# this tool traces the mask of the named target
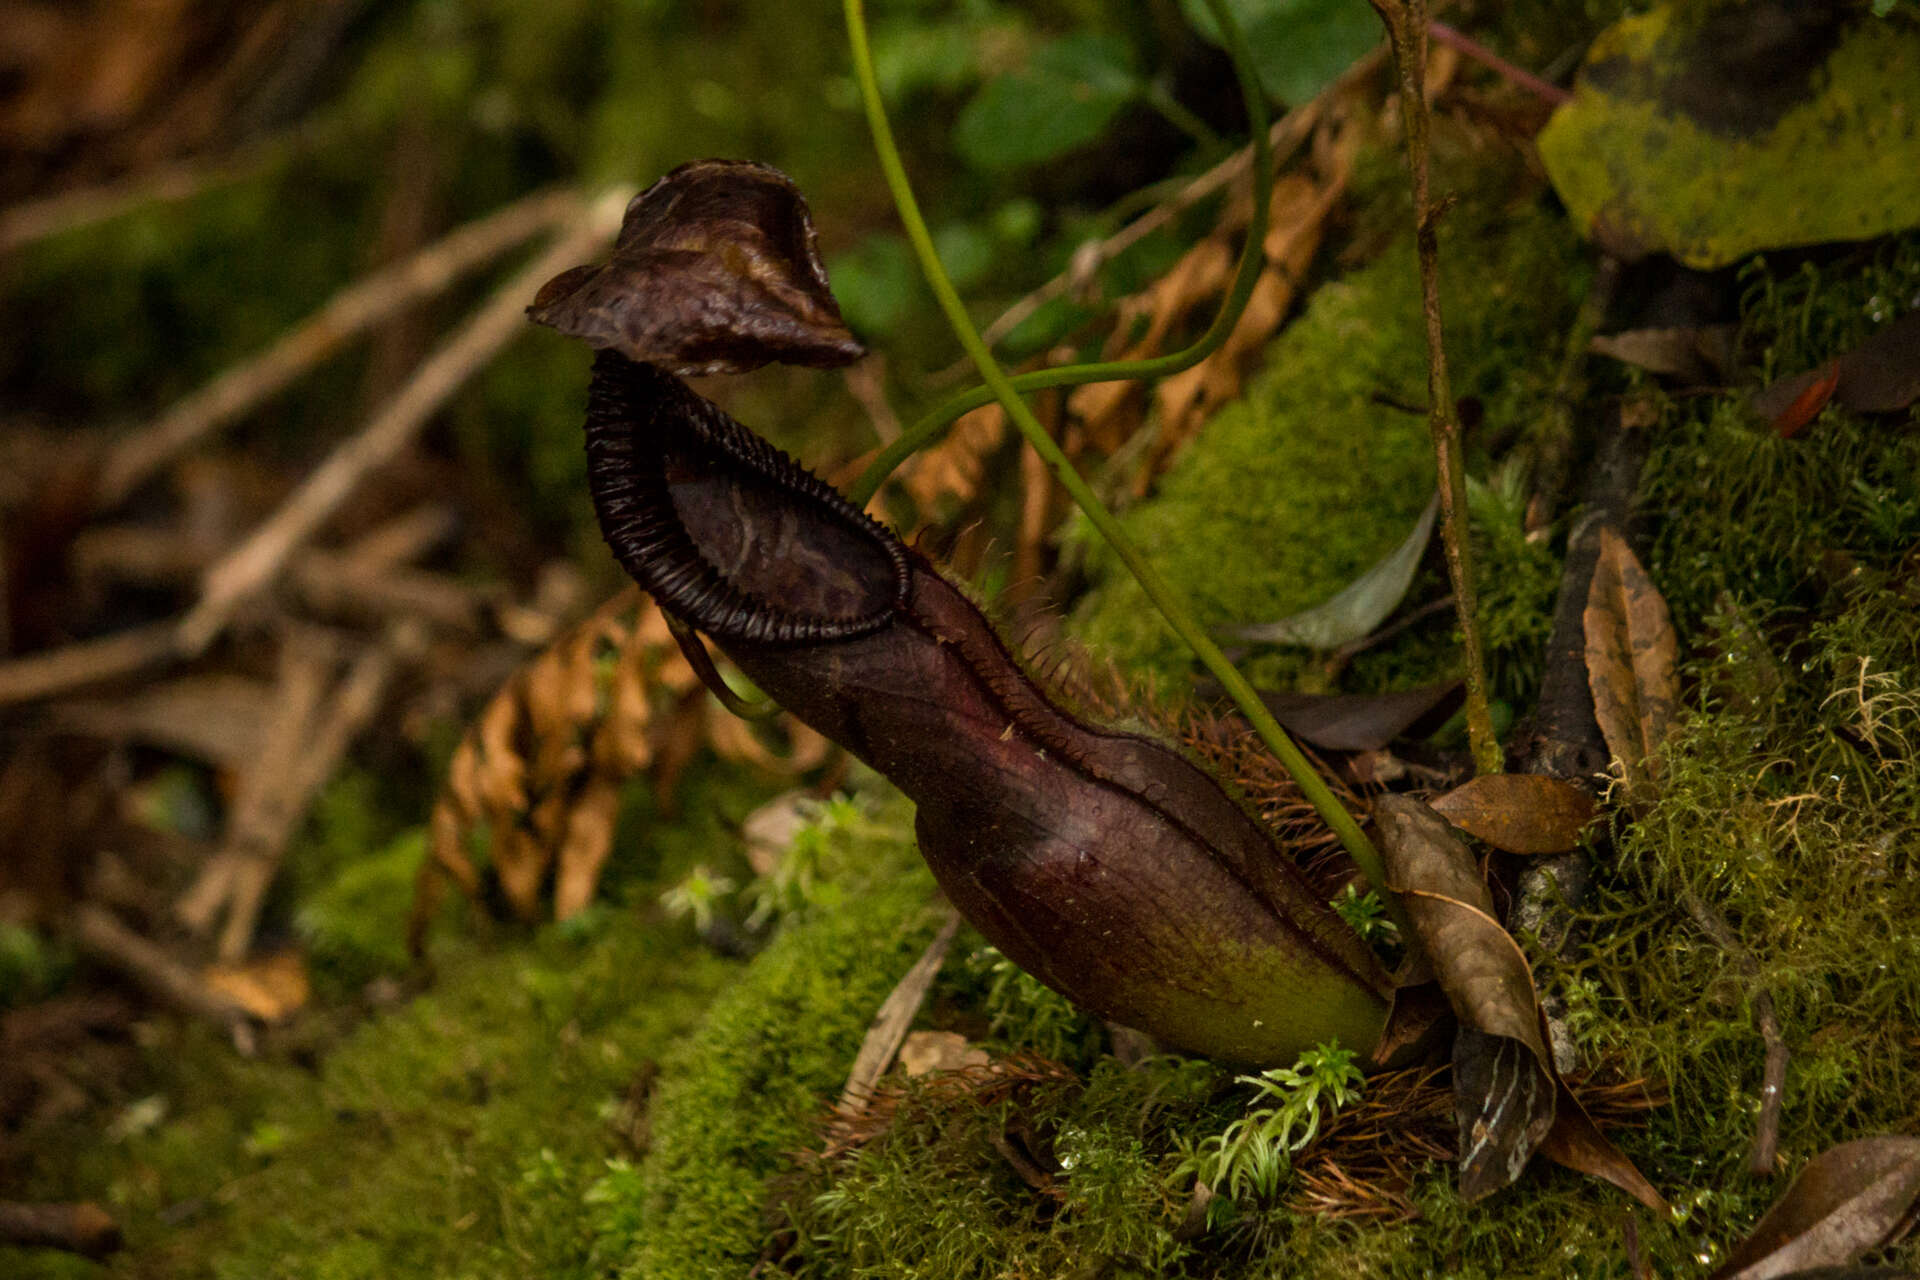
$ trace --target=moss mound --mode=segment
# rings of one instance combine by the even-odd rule
[[[1242,399],[1216,415],[1163,478],[1156,493],[1124,516],[1125,525],[1158,567],[1188,591],[1201,623],[1211,628],[1275,620],[1325,601],[1406,537],[1433,490],[1432,454],[1423,410],[1427,366],[1417,267],[1410,237],[1401,234],[1377,260],[1315,290],[1305,310],[1269,347],[1265,369],[1250,381]],[[1570,229],[1544,206],[1507,207],[1496,194],[1514,175],[1478,173],[1466,202],[1452,210],[1442,228],[1443,293],[1455,394],[1476,399],[1485,411],[1482,437],[1522,431],[1538,418],[1587,268]],[[1190,659],[1118,561],[1096,549],[1089,554],[1093,588],[1074,616],[1080,635],[1127,666],[1183,685]],[[1457,660],[1452,634],[1441,627],[1389,655],[1370,655],[1355,667],[1356,687],[1391,687],[1450,671]],[[1313,680],[1311,659],[1292,652],[1260,655],[1247,665],[1256,682],[1280,688]],[[1553,582],[1553,568],[1516,575],[1501,570],[1507,553],[1532,556],[1523,543],[1485,538],[1492,560],[1480,576],[1495,587]],[[1541,600],[1488,600],[1488,615],[1544,615]],[[1378,155],[1361,185],[1403,180],[1395,157]],[[1500,653],[1519,655],[1527,638],[1500,633]]]

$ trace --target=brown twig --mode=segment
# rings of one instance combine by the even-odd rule
[[[0,1201],[0,1244],[18,1247],[54,1248],[92,1258],[102,1257],[117,1250],[121,1244],[120,1232],[112,1216],[96,1203],[31,1203]]]
[[[284,644],[278,715],[269,729],[258,765],[246,775],[224,843],[177,905],[180,918],[197,932],[206,932],[224,907],[226,914],[218,948],[221,959],[232,964],[246,957],[262,906],[286,847],[316,793],[330,777],[358,733],[374,718],[401,656],[420,647],[422,637],[416,625],[400,624],[380,643],[365,649],[327,697],[325,684],[334,664],[336,646],[330,638],[304,629],[292,632]]]
[[[1197,177],[1169,198],[1110,236],[1081,244],[1071,257],[1068,268],[1010,306],[983,331],[983,340],[992,347],[1033,315],[1044,304],[1083,288],[1094,272],[1195,205],[1228,186],[1247,171],[1252,155],[1251,145],[1231,155]],[[1269,135],[1274,165],[1283,165],[1297,148],[1308,139],[1330,103],[1378,68],[1382,54],[1377,50],[1362,58],[1319,94],[1273,123]]]
[[[538,192],[460,228],[408,258],[365,277],[339,292],[317,312],[255,357],[224,372],[117,445],[104,462],[94,497],[98,508],[114,507],[174,458],[285,387],[352,339],[410,304],[443,291],[458,278],[578,211],[577,192],[559,190]]]
[[[0,211],[0,255],[52,235],[97,224],[146,205],[184,201],[219,185],[245,178],[279,155],[296,153],[320,141],[321,131],[306,129],[248,144],[212,160],[194,159],[169,163],[94,186],[79,188],[17,204]]]
[[[894,1060],[941,967],[960,924],[959,914],[949,908],[945,922],[907,974],[902,978],[877,1011],[852,1066],[835,1112],[843,1118],[857,1116],[871,1099],[874,1085]]]
[[[1459,417],[1450,386],[1443,339],[1438,280],[1437,223],[1444,208],[1431,200],[1429,178],[1429,116],[1424,89],[1427,47],[1427,0],[1371,0],[1387,28],[1394,55],[1413,192],[1415,224],[1429,360],[1428,395],[1442,510],[1442,539],[1464,640],[1467,726],[1477,773],[1500,773],[1503,761],[1492,726],[1467,529],[1466,479]]]
[[[597,197],[571,229],[471,315],[463,325],[426,360],[405,387],[354,437],[338,448],[266,523],[206,574],[201,601],[178,623],[178,644],[182,654],[197,655],[224,629],[241,603],[272,581],[292,553],[302,546],[370,474],[388,462],[412,441],[433,413],[523,329],[524,310],[541,285],[561,271],[596,255],[617,230],[631,192],[615,189]]]
[[[231,998],[208,987],[201,978],[158,945],[127,928],[105,908],[89,903],[77,908],[73,918],[74,939],[80,951],[98,963],[118,971],[159,1001],[177,1010],[209,1021],[229,1032],[238,1050],[249,1056],[253,1051],[253,1027],[244,1008]]]
[[[1760,1110],[1755,1135],[1749,1151],[1748,1172],[1758,1176],[1771,1176],[1775,1173],[1786,1073],[1790,1056],[1771,996],[1761,983],[1759,969],[1750,952],[1739,941],[1722,915],[1709,903],[1690,890],[1682,890],[1681,900],[1691,918],[1729,958],[1747,981],[1754,1018],[1765,1048]]]
[[[65,645],[44,652],[0,662],[0,706],[40,700],[86,686],[126,677],[173,660],[177,651],[176,623],[164,622]]]

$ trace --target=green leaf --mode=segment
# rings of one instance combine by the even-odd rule
[[[1142,82],[1131,68],[1127,45],[1115,36],[1081,32],[1037,47],[1024,70],[998,76],[986,84],[962,110],[953,135],[957,149],[970,165],[985,170],[1017,168],[1050,160],[1096,139],[1122,107],[1142,91]]]
[[[1384,34],[1367,0],[1226,0],[1244,34],[1251,55],[1268,94],[1283,103],[1298,104],[1313,97],[1374,47]],[[1220,44],[1219,31],[1204,0],[1182,0],[1182,9],[1195,29],[1208,40]]]
[[[826,265],[831,287],[849,327],[862,334],[873,335],[892,332],[908,312],[924,298],[924,290],[910,250],[903,238],[896,235],[875,235],[864,240],[849,251],[829,259]]]
[[[1536,139],[1540,157],[1572,220],[1616,256],[1630,260],[1663,250],[1691,268],[1711,271],[1760,250],[1875,238],[1920,222],[1920,32],[1907,24],[1866,20],[1853,12],[1772,2],[1719,10],[1694,23],[1678,5],[1663,6],[1614,24],[1591,45],[1572,101],[1560,107]]]
[[[1440,499],[1436,492],[1409,536],[1394,550],[1332,598],[1319,605],[1276,622],[1226,629],[1234,638],[1272,644],[1294,644],[1322,650],[1335,649],[1369,635],[1390,616],[1404,598],[1432,536]]]

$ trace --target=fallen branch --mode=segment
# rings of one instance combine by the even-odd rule
[[[82,687],[130,676],[172,660],[177,654],[176,623],[163,622],[78,642],[0,663],[0,706],[40,700]]]
[[[198,932],[206,932],[224,907],[226,914],[217,952],[223,961],[235,964],[247,955],[265,898],[287,846],[317,792],[332,775],[356,736],[374,719],[401,658],[420,649],[425,639],[417,625],[399,624],[382,641],[363,652],[323,702],[324,682],[333,665],[333,644],[298,631],[287,642],[280,696],[282,711],[269,732],[258,767],[247,776],[231,820],[227,840],[177,906],[179,917]]]
[[[1581,516],[1569,534],[1550,636],[1544,650],[1542,686],[1534,709],[1510,736],[1512,770],[1573,781],[1593,791],[1606,775],[1611,758],[1595,714],[1586,661],[1583,615],[1598,559],[1602,530],[1627,528],[1648,446],[1647,433],[1625,427],[1616,406],[1585,470]],[[1533,933],[1547,954],[1561,955],[1572,940],[1576,911],[1584,901],[1592,879],[1592,861],[1584,850],[1532,860],[1521,877],[1510,919],[1516,931]],[[1548,990],[1541,998],[1556,1059],[1572,1064],[1574,1043],[1559,995]]]
[[[0,1201],[0,1244],[16,1247],[54,1248],[92,1258],[100,1258],[118,1249],[121,1244],[121,1235],[113,1217],[96,1203],[31,1203]]]
[[[835,1111],[841,1118],[851,1118],[863,1112],[872,1096],[873,1086],[892,1064],[941,967],[961,921],[957,912],[949,908],[946,921],[916,962],[880,1006],[858,1052]]]
[[[205,575],[201,601],[177,624],[178,647],[184,655],[198,655],[225,628],[238,606],[272,581],[295,550],[302,546],[370,474],[393,459],[443,404],[522,330],[525,309],[543,283],[561,271],[597,255],[618,229],[630,192],[615,189],[598,196],[571,229],[491,297],[425,361],[405,387],[354,437],[339,447],[265,524]]]
[[[340,349],[348,341],[416,301],[441,292],[459,278],[543,230],[577,213],[579,200],[572,190],[538,192],[462,227],[410,257],[349,285],[300,325],[253,358],[226,371],[172,407],[160,417],[120,442],[104,461],[94,500],[98,509],[116,506],[171,460],[277,392]]]
[[[280,155],[296,153],[319,142],[321,131],[307,128],[245,145],[212,160],[192,159],[164,164],[94,186],[79,188],[16,204],[0,212],[0,254],[8,253],[48,236],[97,224],[146,205],[183,201],[215,187],[247,177]]]
[[[200,977],[158,945],[126,928],[107,910],[91,903],[80,906],[73,916],[74,939],[79,950],[89,958],[124,975],[157,1000],[178,1011],[208,1020],[228,1032],[241,1054],[251,1056],[254,1048],[253,1028],[245,1009],[233,999],[208,987]]]

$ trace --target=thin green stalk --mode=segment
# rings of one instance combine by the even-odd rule
[[[882,171],[922,270],[954,333],[1013,422],[1135,578],[1165,620],[1219,682],[1337,837],[1357,866],[1398,913],[1398,902],[1387,888],[1383,862],[1367,837],[1262,703],[1256,692],[1194,619],[1184,600],[1146,559],[1021,398],[1015,382],[1002,369],[976,330],[938,257],[894,141],[875,76],[861,0],[843,0],[856,75]],[[1238,27],[1223,0],[1208,0],[1231,50],[1251,110],[1263,116],[1263,92],[1247,61]],[[1263,207],[1248,237],[1259,242],[1265,215]],[[1265,139],[1265,120],[1254,120],[1256,139]]]
[[[1388,29],[1395,63],[1407,145],[1429,362],[1429,426],[1435,449],[1442,513],[1442,542],[1462,632],[1465,663],[1465,715],[1472,757],[1478,774],[1496,774],[1503,771],[1503,754],[1493,730],[1467,523],[1466,477],[1460,423],[1446,364],[1438,289],[1437,219],[1441,211],[1429,198],[1429,117],[1424,90],[1428,27],[1426,0],[1371,0]]]
[[[1188,347],[1157,357],[1124,361],[1092,362],[1039,370],[1013,376],[1010,384],[1021,392],[1102,382],[1166,377],[1189,368],[1217,350],[1235,329],[1265,265],[1264,237],[1257,231],[1268,223],[1273,181],[1272,147],[1265,95],[1248,60],[1236,51],[1233,59],[1247,105],[1252,134],[1253,208],[1249,232],[1226,297],[1210,326]],[[990,384],[954,395],[918,419],[882,449],[847,493],[851,501],[863,508],[895,469],[964,414],[998,399]],[[870,122],[877,118],[876,141],[887,121],[877,91],[867,102]],[[864,21],[849,8],[848,30],[861,23],[858,39],[864,48]]]

